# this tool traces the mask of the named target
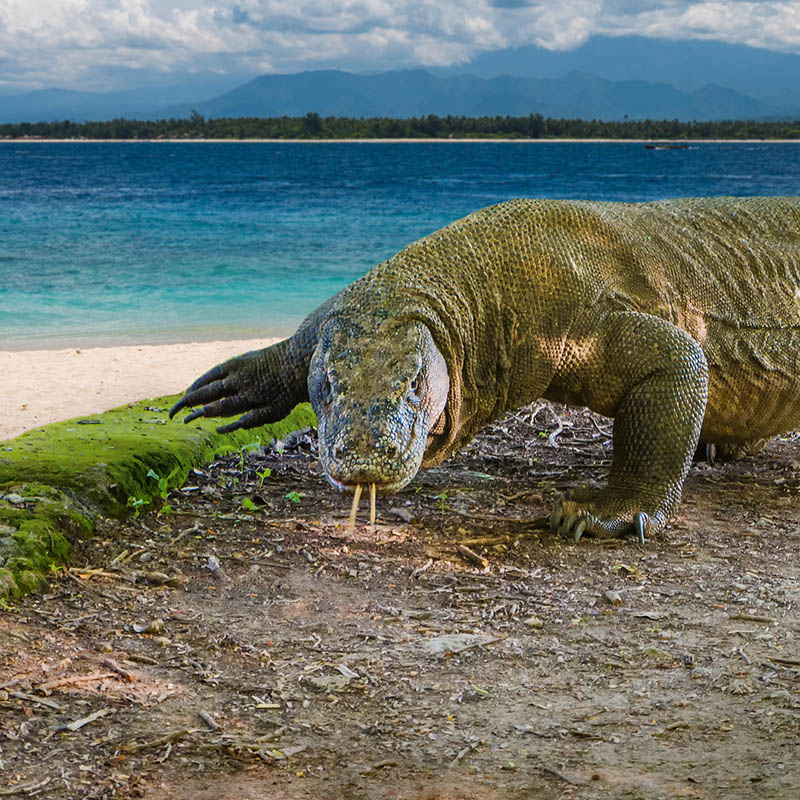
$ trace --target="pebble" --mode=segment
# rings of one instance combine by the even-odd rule
[[[603,595],[604,599],[611,605],[620,606],[623,602],[622,597],[620,593],[613,590],[606,590]]]

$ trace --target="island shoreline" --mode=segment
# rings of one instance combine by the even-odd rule
[[[428,143],[461,144],[469,143],[484,144],[564,144],[575,143],[648,144],[653,143],[675,145],[724,144],[800,144],[800,138],[790,139],[710,139],[620,138],[442,138],[389,138],[293,139],[247,138],[240,139],[220,138],[149,138],[145,139],[73,138],[64,139],[35,137],[9,138],[0,137],[0,144],[53,143],[111,143],[130,144],[145,143],[168,144],[202,144],[206,143],[219,144],[226,143],[237,144],[256,143],[279,144],[389,144],[396,143],[415,144]]]

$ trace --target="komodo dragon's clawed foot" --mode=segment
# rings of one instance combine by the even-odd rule
[[[571,492],[557,501],[550,517],[550,526],[552,531],[577,543],[585,535],[597,536],[607,538],[621,538],[634,534],[640,544],[644,544],[653,529],[652,518],[647,512],[636,509],[639,504],[632,500],[625,500],[613,495],[603,496],[604,492],[592,493],[586,489],[579,489]]]

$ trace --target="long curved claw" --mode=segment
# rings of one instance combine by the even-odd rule
[[[194,409],[184,418],[185,423],[202,417],[232,417],[243,414],[240,418],[216,429],[222,433],[244,428],[251,428],[283,419],[297,404],[308,400],[308,364],[317,340],[307,331],[264,348],[243,353],[213,367],[195,380],[169,412],[171,418],[184,409]]]
[[[644,546],[646,542],[645,533],[650,533],[650,520],[648,515],[642,511],[636,514],[634,521],[634,531],[636,534],[640,545]]]
[[[218,380],[194,389],[188,389],[182,398],[173,407],[170,411],[170,418],[182,408],[186,408],[209,404],[211,402],[217,401],[229,395],[235,388],[228,379],[224,380]]]
[[[196,406],[218,398],[224,395],[226,389],[230,388],[230,384],[226,384],[229,374],[228,361],[212,368],[198,378],[189,386],[184,394],[176,404],[169,410],[169,417],[173,418],[181,409]]]
[[[558,531],[558,535],[565,538],[569,538],[577,521],[578,517],[574,514],[567,514],[563,519]]]
[[[246,397],[242,392],[241,379],[237,380],[234,363],[237,359],[232,359],[209,370],[192,383],[181,398],[169,411],[170,419],[183,409],[195,408],[183,419],[185,424],[202,417],[220,417],[231,416],[246,411],[250,412],[234,422],[218,428],[218,432],[229,432],[240,428],[253,427],[269,420],[269,415],[264,408],[252,409],[252,398]]]
[[[583,534],[589,525],[590,520],[585,512],[577,513],[565,514],[563,504],[560,500],[556,504],[551,514],[549,522],[551,530],[561,536],[567,538],[571,538],[575,543],[579,542]]]
[[[225,398],[217,402],[204,406],[193,411],[184,418],[184,424],[202,417],[210,417],[229,416],[244,410],[248,408],[247,402],[237,396],[229,398]],[[217,433],[228,433],[243,428],[253,428],[273,421],[273,417],[266,408],[257,408],[249,411],[233,422],[217,427]]]
[[[559,497],[554,506],[549,519],[549,525],[552,532],[556,533],[560,530],[562,519],[564,518],[562,501],[563,497]]]
[[[698,462],[704,462],[710,466],[714,466],[717,458],[717,446],[713,443],[698,443],[693,457],[693,461]]]
[[[263,407],[250,410],[238,419],[231,423],[218,427],[216,432],[223,433],[228,433],[243,428],[253,428],[274,421],[274,415],[270,413],[269,409]]]
[[[590,525],[591,520],[588,514],[584,513],[573,513],[564,515],[556,530],[557,534],[562,537],[570,539],[577,544]]]
[[[574,530],[573,535],[573,542],[577,544],[580,541],[581,537],[587,526],[587,521],[585,518],[581,518],[578,523]]]
[[[220,417],[230,416],[247,410],[251,408],[249,401],[245,398],[238,394],[227,396],[222,396],[218,395],[214,398],[207,398],[215,400],[194,411],[184,419],[186,423],[201,416]],[[196,405],[198,402],[192,402],[191,405]]]

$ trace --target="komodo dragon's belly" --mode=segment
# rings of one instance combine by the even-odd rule
[[[728,442],[745,443],[771,437],[789,430],[800,428],[800,331],[790,327],[785,329],[752,330],[734,337],[729,329],[722,342],[709,342],[704,348],[709,364],[709,396],[701,436],[701,441],[721,443]]]

